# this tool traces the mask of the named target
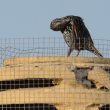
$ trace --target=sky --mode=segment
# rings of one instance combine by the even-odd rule
[[[18,37],[23,38],[31,37],[33,36],[37,38],[38,37],[56,37],[56,36],[60,37],[61,35],[61,33],[59,32],[55,32],[50,29],[50,22],[55,18],[62,17],[68,15],[77,15],[82,17],[91,34],[94,40],[95,39],[109,39],[110,31],[110,27],[109,29],[110,23],[110,0],[0,0],[0,38],[14,38]]]

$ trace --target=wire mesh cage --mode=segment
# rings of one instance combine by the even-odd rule
[[[100,58],[97,57],[92,53],[88,51],[84,50],[80,52],[79,56],[76,56],[77,50],[72,52],[71,56],[67,57],[68,48],[66,44],[62,38],[43,37],[39,38],[38,37],[34,38],[25,38],[3,39],[0,40],[0,110],[110,110],[110,91],[109,93],[110,87],[110,58],[110,40],[94,40],[94,45],[100,52],[104,57]]]

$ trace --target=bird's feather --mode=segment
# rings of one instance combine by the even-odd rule
[[[59,18],[52,21],[51,24],[51,29],[53,29],[55,31],[61,31],[63,35],[65,41],[69,48],[68,55],[69,57],[71,53],[74,50],[78,50],[78,51],[82,50],[86,50],[90,51],[99,57],[102,57],[101,53],[95,48],[94,43],[88,30],[84,23],[82,18],[78,16],[68,16],[60,18]]]

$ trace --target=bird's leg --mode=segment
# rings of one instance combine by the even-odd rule
[[[69,57],[71,53],[73,50],[74,49],[70,48],[69,47],[67,57]]]
[[[76,56],[78,56],[80,52],[81,51],[78,51]]]

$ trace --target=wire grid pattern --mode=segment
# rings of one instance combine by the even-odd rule
[[[49,38],[45,37],[40,37],[42,38],[35,37],[37,38],[13,38],[1,39],[0,42],[0,62],[2,65],[2,61],[5,59],[12,57],[21,57],[26,56],[24,57],[37,56],[67,56],[68,47],[67,46],[63,39],[64,38],[47,37]],[[95,46],[105,58],[109,58],[110,56],[110,40],[98,39],[94,39]],[[81,51],[79,56],[89,57],[93,57],[95,56],[94,54],[87,51]],[[75,51],[73,51],[71,56],[75,56],[77,52]]]
[[[43,37],[39,38],[38,37],[34,38],[17,38],[11,39],[13,38],[7,39],[1,39],[0,42],[0,64],[1,68],[5,68],[3,64],[3,62],[7,59],[11,58],[26,57],[30,58],[31,57],[35,57],[42,56],[40,57],[47,56],[67,56],[68,47],[67,46],[63,39],[64,38],[58,38],[52,37],[46,38],[48,37]],[[10,91],[11,90],[16,92],[16,90],[20,90],[30,88],[30,89],[35,88],[40,88],[53,87],[56,85],[52,83],[53,81],[53,79],[39,78],[27,78],[26,76],[30,74],[31,68],[30,70],[30,66],[28,66],[28,72],[24,75],[26,75],[24,79],[8,80],[0,81],[0,91],[3,92]],[[33,103],[23,103],[15,104],[11,103],[13,104],[6,104],[0,105],[0,110],[57,110],[57,109],[54,105],[46,103]],[[96,39],[94,41],[95,46],[105,58],[110,58],[110,40]],[[88,57],[94,57],[96,56],[92,53],[87,51],[81,51],[79,56]],[[102,108],[98,108],[101,110],[108,110],[110,109],[109,105],[110,104],[106,105]],[[27,71],[27,67],[18,67],[18,72],[20,71],[19,68],[22,68],[23,71]],[[72,56],[76,56],[77,52],[78,51],[73,51],[71,55]],[[5,78],[5,73],[3,73],[2,74]],[[51,96],[48,95],[48,99],[49,97],[51,100]],[[18,91],[18,99],[20,95]],[[61,97],[56,97],[60,100]],[[37,93],[34,93],[33,96],[35,95]],[[81,98],[86,98],[84,97],[78,97]],[[6,103],[7,101],[9,99],[6,99]],[[9,71],[11,72],[11,68]],[[15,70],[13,69],[13,71],[17,71]],[[60,90],[58,91],[62,91],[64,90]],[[31,93],[30,91],[30,95],[31,97]],[[86,95],[85,92],[84,95]],[[8,98],[7,95],[6,98]],[[109,73],[109,68],[108,71]],[[25,91],[24,94],[25,96]],[[10,75],[9,77],[11,77]],[[25,98],[24,100],[26,100]],[[30,101],[31,102],[31,98]],[[15,68],[16,70],[16,67]],[[60,69],[59,70],[60,72]],[[21,76],[22,78],[22,75]],[[39,98],[39,95],[38,96]],[[13,97],[12,98],[13,100]]]

